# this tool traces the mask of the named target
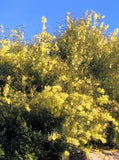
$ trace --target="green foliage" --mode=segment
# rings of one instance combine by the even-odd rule
[[[4,158],[5,153],[4,152],[2,148],[1,149],[1,144],[0,147],[0,157],[1,159]]]
[[[47,138],[44,134],[43,136],[40,131],[33,131],[31,127],[30,126],[28,127],[26,122],[25,121],[20,115],[16,108],[10,108],[6,106],[2,106],[0,110],[1,121],[0,126],[1,130],[0,131],[0,140],[1,144],[4,149],[5,155],[5,159],[10,159],[8,160],[15,159],[28,159],[28,160],[32,159],[34,160],[41,159],[46,155],[48,154],[48,151],[45,151],[43,145],[47,142]],[[1,156],[4,155],[1,149]]]
[[[0,142],[1,146],[0,151],[0,155],[2,159],[14,160],[17,159],[24,160],[55,159],[68,159],[71,153],[75,152],[79,149],[85,151],[92,147],[96,147],[119,148],[119,109],[119,80],[118,82],[119,75],[119,45],[118,28],[113,33],[106,35],[107,26],[103,22],[103,15],[102,17],[93,11],[86,13],[84,17],[80,19],[71,18],[68,12],[67,17],[67,26],[64,31],[59,30],[56,37],[49,34],[45,29],[46,18],[44,16],[42,20],[43,26],[43,31],[37,35],[35,35],[31,43],[23,42],[23,33],[12,29],[10,39],[1,39],[0,44],[0,118]]]

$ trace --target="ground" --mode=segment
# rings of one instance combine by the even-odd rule
[[[82,153],[80,153],[80,152],[70,157],[70,160],[119,160],[119,150],[105,150],[98,152],[100,151],[92,150],[89,155],[89,157],[87,157]]]

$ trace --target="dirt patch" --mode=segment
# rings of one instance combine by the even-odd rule
[[[118,151],[116,150],[105,150],[98,152],[100,151],[92,150],[90,153],[88,159],[86,156],[83,152],[80,152],[71,156],[70,159],[71,160],[119,160],[119,149]]]

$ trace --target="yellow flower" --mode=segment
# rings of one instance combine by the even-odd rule
[[[1,33],[4,33],[4,26],[2,25],[0,26],[1,28]]]
[[[70,153],[68,151],[64,151],[63,156],[65,157],[69,157]]]
[[[99,18],[99,16],[96,12],[94,15],[94,18],[95,20]]]
[[[97,98],[97,102],[101,105],[110,103],[109,96],[107,95],[102,95],[101,97]]]
[[[63,75],[59,77],[59,80],[66,81],[67,79],[66,75]]]
[[[6,101],[9,105],[11,103],[11,99],[7,98],[5,98]]]
[[[56,132],[55,132],[53,133],[52,134],[48,136],[48,141],[49,141],[53,140],[54,141],[62,136],[58,133]]]
[[[70,23],[69,25],[70,21],[70,12],[68,12],[67,15],[67,19],[68,27],[70,27]]]
[[[32,111],[30,110],[32,109],[30,109],[28,104],[26,104],[25,107],[28,112]]]
[[[70,12],[67,12],[67,21],[69,24],[70,18]]]
[[[102,143],[106,143],[107,142],[105,138],[101,138]]]
[[[88,141],[88,140],[85,136],[85,138],[80,138],[80,139],[85,145]]]
[[[50,91],[51,89],[51,87],[49,86],[45,86],[45,91]]]
[[[100,30],[102,30],[104,26],[104,22],[102,22],[99,27]]]
[[[26,84],[27,76],[23,75],[22,78],[22,85],[25,86],[26,86]]]
[[[4,88],[4,89],[3,93],[6,98],[9,92],[9,85],[7,83]]]
[[[68,137],[66,138],[67,142],[68,143],[72,144],[78,147],[80,145],[79,141],[75,138]]]
[[[41,22],[43,23],[43,31],[47,30],[46,29],[45,22],[46,24],[47,20],[43,15]]]
[[[53,86],[52,89],[53,92],[61,91],[62,89],[63,88],[59,85],[55,85],[57,86]]]
[[[86,133],[86,137],[89,139],[91,136],[91,134],[88,130]]]
[[[107,30],[109,27],[109,25],[106,25],[104,28],[104,30]]]
[[[47,19],[44,15],[42,18],[42,21],[40,22],[45,23],[47,22]]]
[[[11,76],[9,74],[7,77],[7,81],[10,82],[11,80]]]
[[[104,89],[99,87],[97,90],[100,94],[104,94],[105,92],[105,90]]]
[[[100,18],[104,19],[105,17],[105,15],[104,15]]]

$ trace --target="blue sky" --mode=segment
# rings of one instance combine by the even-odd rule
[[[96,11],[96,12],[106,16],[104,20],[105,24],[109,24],[109,32],[113,31],[114,29],[119,28],[119,0],[0,0],[0,25],[4,25],[6,31],[10,31],[10,29],[16,29],[20,26],[24,25],[25,39],[27,39],[28,40],[38,33],[41,32],[42,28],[41,18],[43,16],[47,17],[47,24],[48,32],[52,34],[55,32],[58,27],[59,23],[61,22],[62,18],[65,18],[67,12],[71,12],[75,17],[79,17],[79,18],[84,14],[86,10],[92,10]]]

